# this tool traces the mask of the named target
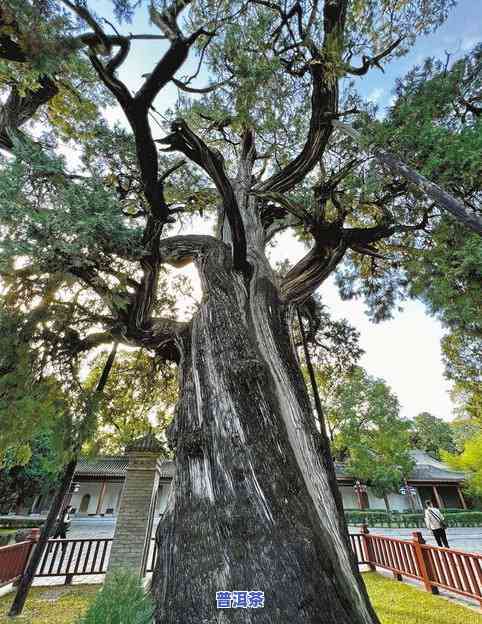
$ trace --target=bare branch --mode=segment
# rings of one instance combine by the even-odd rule
[[[345,65],[345,71],[350,74],[359,76],[364,75],[369,71],[371,67],[376,66],[383,72],[385,72],[380,62],[383,58],[387,56],[403,41],[403,37],[400,37],[381,52],[373,57],[369,57],[365,56],[362,57],[362,66],[357,68],[349,65]]]
[[[209,93],[231,82],[232,78],[224,80],[220,82],[202,88],[200,87],[190,87],[185,83],[177,79],[172,78],[172,82],[176,85],[175,86],[184,91],[189,93],[193,93],[204,94]]]
[[[12,135],[19,132],[18,128],[34,116],[38,109],[52,99],[58,92],[58,88],[54,82],[49,78],[45,76],[39,80],[40,88],[34,91],[33,90],[27,91],[26,96],[21,96],[15,87],[13,87],[5,103],[0,105],[0,148],[10,151],[13,148]]]
[[[262,200],[270,200],[280,205],[288,212],[298,218],[298,221],[308,225],[313,225],[313,218],[302,206],[296,205],[284,195],[281,193],[267,192],[265,193],[255,193],[258,198]]]
[[[305,145],[298,156],[279,172],[275,174],[265,181],[257,183],[256,190],[263,192],[271,191],[280,192],[286,192],[302,181],[318,162],[325,149],[332,131],[330,117],[338,112],[338,80],[326,80],[324,58],[329,57],[328,50],[329,42],[336,38],[342,38],[344,29],[346,17],[346,0],[338,0],[334,2],[325,2],[324,11],[324,40],[323,49],[321,53],[312,46],[312,59],[309,64],[309,68],[312,78],[311,111],[310,125]]]
[[[417,171],[407,165],[393,154],[380,150],[373,150],[373,157],[388,168],[394,176],[400,176],[412,183],[434,201],[437,206],[451,214],[460,222],[480,235],[482,235],[482,220],[475,214],[470,213],[464,204],[436,184],[430,181]],[[336,128],[354,139],[361,147],[366,149],[365,142],[359,132],[350,126],[338,121],[334,120],[330,123]]]
[[[188,158],[200,166],[212,179],[223,201],[223,206],[230,226],[233,245],[233,262],[236,269],[246,270],[246,255],[247,251],[244,227],[232,185],[225,172],[222,155],[209,148],[187,125],[183,120],[178,120],[171,125],[172,133],[158,142],[167,146],[164,151],[178,150],[185,154]]]
[[[283,301],[297,304],[305,302],[332,272],[344,256],[347,246],[344,240],[340,239],[336,245],[332,247],[320,247],[318,244],[290,270],[281,283],[281,293]]]
[[[176,171],[185,165],[187,161],[183,159],[181,159],[181,160],[175,163],[164,172],[161,175],[159,179],[160,182],[163,182],[171,175]]]

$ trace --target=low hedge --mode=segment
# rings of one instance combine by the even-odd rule
[[[425,528],[424,513],[403,513],[369,510],[359,511],[345,511],[345,516],[346,520],[349,525],[355,525],[366,524],[372,527],[419,528]],[[446,514],[446,510],[442,510],[445,515],[445,520],[448,527],[475,527],[482,526],[482,512],[478,511],[452,511]]]
[[[43,523],[43,521],[39,519],[35,519],[9,518],[3,517],[5,518],[0,518],[0,528],[10,528],[14,529],[27,528],[36,528],[40,527]]]

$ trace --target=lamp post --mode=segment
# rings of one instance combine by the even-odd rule
[[[361,511],[365,508],[362,495],[367,493],[367,487],[364,483],[363,485],[359,480],[357,480],[354,485],[354,489],[357,495],[358,505]]]
[[[404,483],[404,485],[399,489],[400,494],[405,495],[403,496],[408,495],[410,506],[413,512],[417,511],[416,510],[415,507],[415,503],[413,497],[417,492],[416,488],[409,486],[407,481],[405,478]]]
[[[65,510],[68,505],[69,507],[73,493],[77,493],[79,491],[80,487],[80,483],[72,481],[69,487],[68,493],[67,493],[62,505],[61,510]]]

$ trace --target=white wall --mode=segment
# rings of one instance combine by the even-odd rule
[[[95,514],[97,509],[98,502],[102,487],[102,482],[92,481],[90,482],[80,482],[79,492],[73,494],[70,504],[76,508],[76,515],[80,514],[80,507],[82,499],[86,493],[91,495],[87,511],[81,515]],[[105,513],[108,508],[113,508],[115,514],[117,511],[120,493],[123,487],[123,483],[107,482],[107,486],[101,508],[98,513]]]
[[[114,508],[114,515],[118,509],[119,497],[123,487],[123,483],[108,482],[107,487],[102,505],[99,513],[105,513],[108,508]]]
[[[344,509],[358,509],[359,505],[358,504],[357,497],[355,492],[353,486],[339,486],[339,489],[342,496],[343,504]]]
[[[90,494],[90,498],[89,505],[86,512],[81,515],[95,514],[102,484],[100,482],[92,481],[90,482],[80,482],[79,492],[72,494],[71,505],[76,508],[76,514],[80,514],[80,507],[82,499],[85,494]]]
[[[391,510],[398,511],[403,511],[410,508],[410,503],[408,497],[400,494],[391,493],[388,497]]]
[[[165,508],[166,507],[170,489],[171,487],[171,483],[161,482],[159,485],[159,491],[157,503],[157,514],[163,513]]]
[[[370,488],[368,488],[367,493],[368,494],[369,506],[370,509],[387,511],[386,510],[386,505],[384,500],[385,499],[376,497],[374,493],[372,492]]]

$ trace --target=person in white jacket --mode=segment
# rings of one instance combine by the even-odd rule
[[[449,546],[446,534],[444,522],[444,517],[439,509],[434,507],[431,500],[427,500],[424,518],[426,527],[431,530],[433,534],[438,546],[449,548]]]

